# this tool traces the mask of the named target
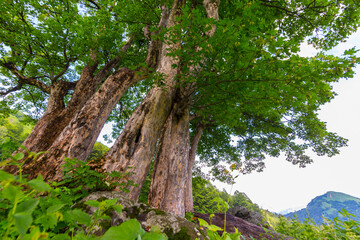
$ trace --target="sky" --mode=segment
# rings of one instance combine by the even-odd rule
[[[333,191],[342,192],[360,198],[360,189],[358,185],[360,181],[360,99],[360,65],[356,70],[357,74],[351,79],[343,80],[333,85],[335,91],[338,95],[329,103],[323,106],[319,112],[319,116],[321,120],[327,122],[328,130],[348,139],[348,146],[341,149],[340,154],[330,158],[325,156],[320,157],[315,154],[312,155],[314,162],[305,168],[300,168],[286,161],[285,157],[273,158],[267,158],[265,161],[266,167],[262,173],[255,172],[247,175],[240,175],[233,186],[218,182],[213,182],[220,191],[225,188],[228,193],[232,193],[237,190],[244,193],[254,202],[264,209],[274,212],[280,212],[286,210],[298,210],[305,207],[312,199],[329,191]],[[360,39],[360,31],[350,36],[347,42],[341,44],[329,53],[340,56],[344,51],[357,45],[360,49],[360,43],[356,40]],[[300,56],[309,57],[316,55],[316,50],[304,43],[301,48]],[[111,124],[107,124],[103,129],[102,134],[107,133],[111,131]],[[108,145],[101,136],[98,140],[102,141],[104,144]]]
[[[286,161],[284,156],[277,158],[267,158],[265,161],[266,167],[264,171],[260,173],[255,172],[248,175],[242,175],[238,177],[233,187],[217,182],[214,183],[221,191],[224,187],[228,192],[237,190],[244,193],[254,202],[264,209],[274,212],[280,212],[288,209],[297,210],[303,208],[315,197],[330,191],[342,192],[360,198],[360,106],[360,66],[357,66],[354,78],[341,81],[333,85],[334,90],[338,95],[329,103],[323,106],[318,113],[321,120],[327,123],[328,130],[348,139],[348,146],[340,149],[340,154],[331,158],[324,156],[320,157],[315,154],[312,155],[314,162],[305,168],[300,168]],[[341,55],[345,50],[356,46],[360,49],[360,30],[354,34],[350,36],[347,42],[341,44],[329,52],[334,55]],[[306,44],[302,44],[300,56],[315,56],[316,50]]]

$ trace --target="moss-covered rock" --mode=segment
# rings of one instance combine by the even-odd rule
[[[111,226],[116,226],[127,220],[133,219],[137,219],[145,230],[150,230],[152,226],[157,225],[163,233],[167,234],[170,240],[192,240],[198,238],[199,240],[208,239],[206,232],[197,225],[196,224],[176,215],[169,213],[167,213],[161,210],[153,208],[143,203],[137,203],[126,197],[120,192],[95,192],[84,198],[81,202],[92,200],[103,201],[109,199],[118,199],[117,204],[121,204],[123,207],[123,211],[119,214],[113,210],[107,211],[105,214],[111,217],[111,221],[104,222],[100,223],[100,226],[96,228],[95,235],[101,235]],[[86,206],[85,208],[90,214],[95,212],[97,208]]]

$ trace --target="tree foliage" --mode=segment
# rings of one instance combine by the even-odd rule
[[[221,212],[222,210],[220,206],[221,202],[227,202],[230,208],[238,206],[242,206],[250,210],[260,212],[260,209],[258,205],[253,203],[247,196],[242,193],[238,191],[229,194],[225,190],[221,191],[219,190],[212,184],[207,180],[200,177],[195,177],[193,180],[193,187],[194,209],[195,212],[204,213],[212,213]]]
[[[6,118],[0,118],[0,161],[4,160],[10,156],[20,145],[24,141],[31,131],[33,124],[28,121],[29,118],[19,111],[13,115],[10,115]]]

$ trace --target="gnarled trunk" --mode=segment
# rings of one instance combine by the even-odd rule
[[[176,82],[175,78],[180,68],[173,68],[179,65],[179,59],[168,55],[170,51],[177,49],[181,46],[180,40],[176,43],[170,43],[166,41],[161,46],[156,72],[164,76],[164,87],[156,87],[151,90],[140,106],[138,106],[126,124],[124,129],[114,144],[109,150],[105,156],[105,161],[103,167],[106,171],[117,171],[130,172],[133,173],[126,178],[138,186],[128,186],[129,191],[128,196],[134,200],[138,200],[142,186],[144,183],[156,148],[156,144],[160,135],[163,126],[171,111],[174,94],[174,86]],[[163,8],[162,17],[159,23],[164,23],[163,27],[170,28],[176,24],[175,20],[175,16],[179,14],[179,9],[183,2],[182,0],[174,0],[170,13],[165,6]]]
[[[140,194],[141,188],[145,180],[153,157],[155,152],[157,142],[164,124],[171,110],[173,95],[171,89],[165,90],[159,87],[157,87],[151,90],[140,106],[139,105],[126,124],[124,129],[113,145],[105,155],[105,162],[102,168],[109,172],[114,171],[132,172],[133,173],[126,178],[138,186],[131,186],[127,188],[130,190],[129,195],[133,200],[137,200]]]
[[[86,103],[80,111],[76,114],[45,154],[41,156],[38,160],[34,161],[24,169],[28,172],[30,178],[35,176],[40,173],[48,180],[58,180],[61,176],[61,166],[64,162],[64,157],[74,158],[75,157],[81,160],[85,160],[89,154],[102,128],[114,106],[129,87],[141,79],[132,71],[126,68],[122,68],[109,76],[99,89]]]
[[[181,102],[175,103],[171,113],[167,120],[163,130],[154,164],[152,180],[149,195],[149,203],[153,206],[167,212],[171,212],[183,217],[185,216],[185,193],[188,174],[189,146],[189,107],[188,105],[184,107]]]
[[[99,82],[95,82],[93,78],[94,71],[96,70],[97,65],[96,63],[89,66],[85,66],[82,72],[79,80],[76,84],[73,95],[67,107],[65,109],[64,98],[69,89],[68,83],[60,81],[52,86],[50,92],[47,109],[43,116],[42,116],[34,127],[32,131],[23,144],[29,151],[35,152],[46,151],[51,145],[70,121],[74,115],[93,94],[94,93]]]

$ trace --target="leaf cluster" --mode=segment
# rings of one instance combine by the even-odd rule
[[[79,195],[71,196],[77,194],[79,189],[85,189],[89,187],[99,187],[91,181],[94,177],[94,173],[87,174],[82,170],[89,170],[82,166],[74,168],[74,164],[79,164],[77,160],[72,161],[68,160],[68,164],[65,170],[74,179],[73,184],[68,178],[54,188],[54,187],[44,181],[40,174],[36,179],[29,180],[21,175],[22,164],[16,163],[25,157],[23,153],[18,153],[12,157],[13,164],[16,164],[19,168],[19,176],[15,176],[0,169],[0,233],[1,239],[55,239],[59,240],[82,239],[114,239],[114,238],[134,240],[146,239],[151,240],[167,240],[166,235],[162,234],[159,228],[153,226],[150,232],[145,232],[138,221],[133,219],[125,222],[118,226],[104,229],[105,233],[103,236],[96,236],[95,231],[103,228],[105,222],[111,222],[111,218],[108,210],[112,210],[120,214],[122,211],[122,206],[117,204],[117,199],[111,199],[102,201],[90,200],[82,203],[94,209],[94,213],[90,215],[78,206]],[[85,180],[91,179],[89,184],[82,182],[77,178],[81,175]],[[72,166],[75,173],[71,173],[67,170]],[[106,181],[105,177],[96,175],[95,177],[100,178],[102,177],[101,181]],[[77,184],[78,188],[74,188],[74,183]],[[70,187],[64,187],[65,183]],[[37,154],[27,153],[34,156]],[[95,189],[98,190],[107,190],[105,189]]]

